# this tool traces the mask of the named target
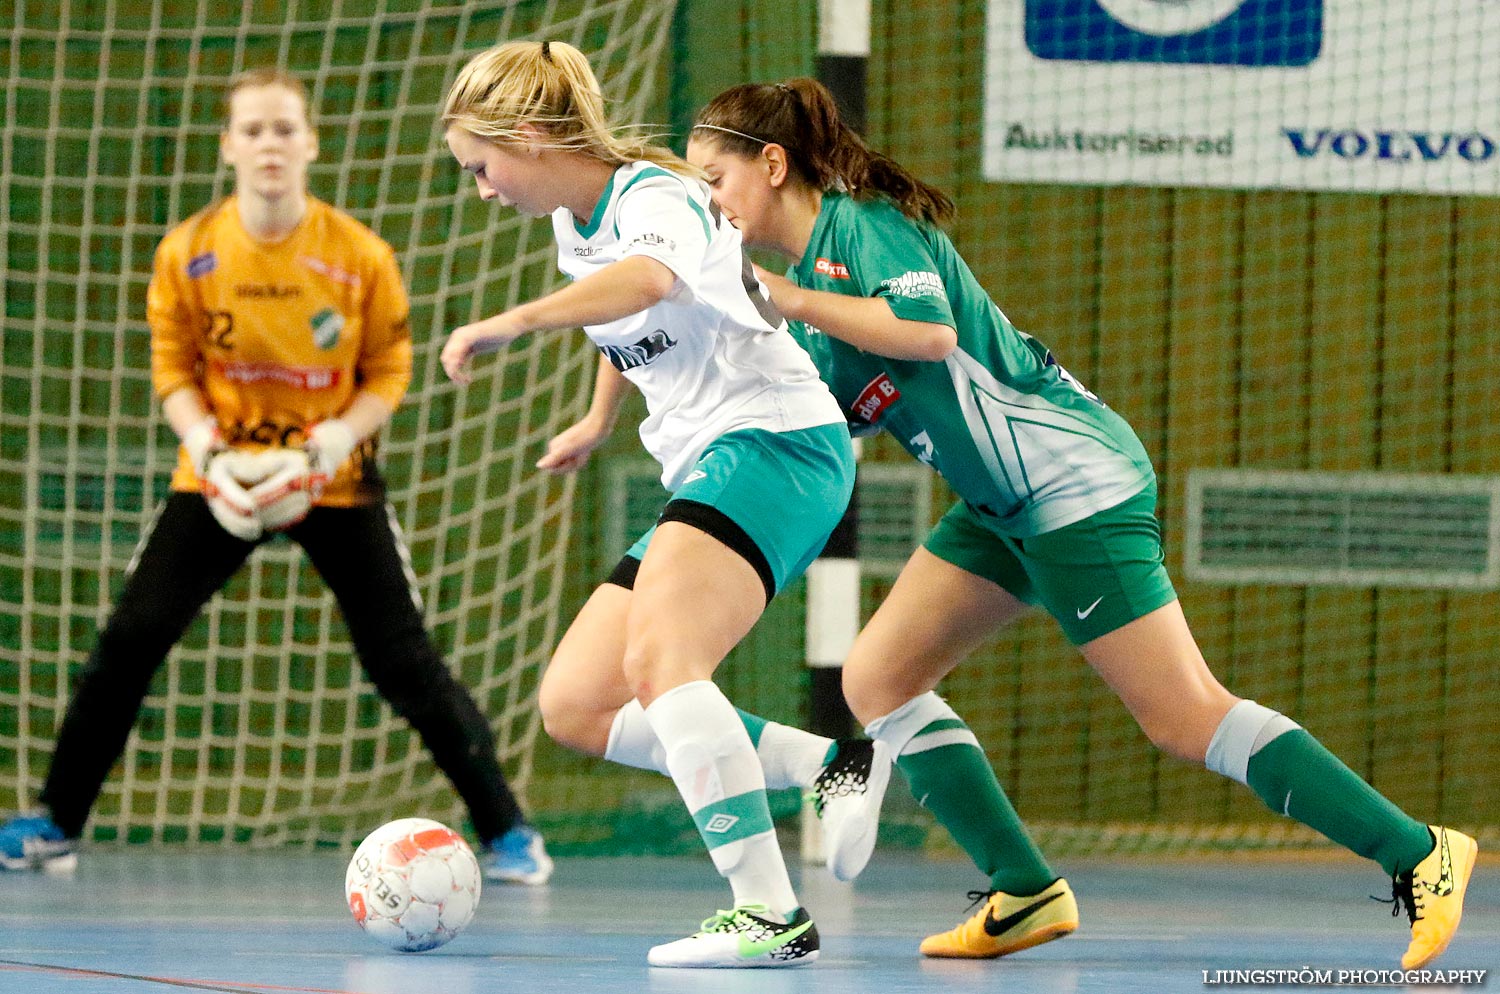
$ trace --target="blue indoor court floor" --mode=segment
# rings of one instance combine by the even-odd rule
[[[920,938],[960,920],[978,876],[966,863],[882,852],[856,884],[840,884],[819,868],[794,869],[800,894],[823,934],[822,960],[796,970],[680,971],[648,968],[644,959],[650,944],[680,937],[727,900],[728,891],[704,858],[560,860],[552,885],[539,890],[487,885],[476,921],[448,947],[422,954],[390,953],[359,932],[344,907],[342,883],[347,854],[332,852],[178,852],[97,847],[85,853],[74,877],[0,874],[0,991],[21,994],[141,994],[177,991],[344,994],[431,994],[628,992],[740,994],[981,991],[1041,994],[1204,992],[1229,984],[1205,982],[1220,970],[1394,970],[1406,941],[1405,921],[1367,896],[1388,896],[1389,885],[1374,866],[1352,859],[1233,857],[1184,861],[1057,861],[1079,895],[1082,928],[1073,936],[996,962],[924,961],[915,953]],[[1500,967],[1500,865],[1482,859],[1472,884],[1462,930],[1436,968],[1491,971]],[[1243,982],[1237,989],[1317,989]],[[1480,989],[1500,990],[1500,978],[1487,976]]]

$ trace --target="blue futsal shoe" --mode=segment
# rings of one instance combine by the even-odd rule
[[[0,827],[0,868],[11,871],[42,870],[51,873],[71,873],[76,867],[77,839],[68,839],[45,811],[16,815]]]
[[[534,827],[521,822],[498,839],[492,841],[481,855],[481,869],[486,880],[499,882],[538,886],[545,884],[552,874],[554,864],[545,849],[542,837]]]

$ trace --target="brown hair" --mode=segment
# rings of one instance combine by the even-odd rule
[[[456,127],[481,139],[499,143],[531,140],[520,125],[531,124],[543,133],[542,147],[583,153],[613,165],[644,160],[685,175],[700,176],[698,171],[668,149],[654,144],[636,129],[619,127],[609,120],[599,84],[583,52],[564,42],[517,42],[498,45],[476,56],[463,67],[448,94],[440,117],[445,128]]]
[[[835,97],[822,83],[802,76],[778,84],[739,84],[720,93],[699,112],[695,121],[693,139],[714,141],[719,149],[747,157],[756,155],[768,143],[784,147],[792,167],[803,180],[824,192],[841,187],[857,198],[874,193],[886,195],[909,217],[938,224],[954,216],[954,203],[944,192],[922,181],[892,159],[869,148],[860,136],[841,119]]]
[[[312,111],[307,88],[301,79],[283,69],[275,67],[258,67],[241,72],[232,78],[223,95],[222,112],[226,124],[230,117],[232,97],[242,89],[270,86],[279,86],[295,94],[302,102],[305,117],[309,127],[313,127]]]

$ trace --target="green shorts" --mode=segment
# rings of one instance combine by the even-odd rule
[[[684,520],[719,539],[746,558],[761,576],[769,598],[799,577],[820,553],[851,499],[855,475],[854,456],[847,426],[840,423],[778,433],[760,429],[730,431],[709,445],[681,486],[673,493],[660,520]],[[654,525],[629,550],[626,557],[641,560],[655,530]]]
[[[923,543],[932,554],[962,569],[993,582],[1025,603],[1042,606],[1055,617],[1072,643],[1081,646],[1177,599],[1165,568],[1159,523],[1155,515],[1156,491],[1154,483],[1124,502],[1067,526],[1023,540],[998,533],[990,524],[994,519],[961,501],[947,512]]]

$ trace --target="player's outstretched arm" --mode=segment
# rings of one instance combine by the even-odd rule
[[[590,409],[580,421],[561,432],[549,441],[546,453],[536,464],[537,468],[555,474],[565,474],[581,468],[591,454],[611,433],[617,421],[620,408],[630,387],[629,381],[601,354]]]
[[[466,365],[472,356],[497,351],[526,333],[604,324],[642,311],[666,299],[676,287],[677,277],[665,264],[649,257],[635,256],[610,264],[593,274],[545,296],[486,319],[453,330],[440,356],[446,373],[454,382],[467,383],[471,378]]]
[[[771,292],[773,301],[786,317],[803,322],[867,352],[896,359],[941,362],[957,345],[957,333],[949,325],[899,318],[882,298],[858,297],[801,287],[785,278],[757,268],[757,273]]]

